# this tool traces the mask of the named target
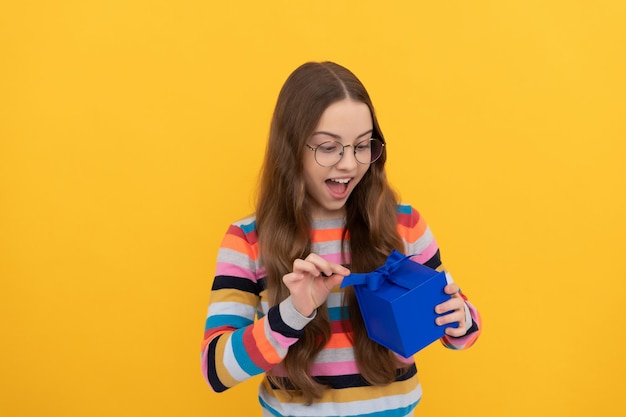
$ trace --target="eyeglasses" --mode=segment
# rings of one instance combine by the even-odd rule
[[[344,154],[345,148],[353,147],[355,158],[360,164],[370,164],[379,159],[383,152],[385,144],[381,140],[372,138],[360,142],[355,145],[344,145],[336,141],[327,141],[315,147],[306,144],[309,150],[314,151],[314,158],[319,165],[325,167],[331,167],[340,162]]]

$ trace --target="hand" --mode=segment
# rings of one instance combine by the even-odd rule
[[[458,327],[449,327],[444,330],[446,334],[453,337],[459,337],[465,335],[467,331],[466,327],[465,302],[459,293],[460,289],[456,284],[452,283],[443,288],[445,293],[451,295],[451,299],[434,307],[437,314],[446,314],[437,318],[436,320],[436,324],[441,326],[450,323],[458,322]]]
[[[316,254],[311,253],[304,259],[296,259],[293,264],[293,272],[287,274],[283,276],[283,281],[289,290],[291,295],[292,302],[297,311],[304,316],[308,317],[322,304],[326,301],[332,289],[341,283],[344,277],[351,273],[348,269],[338,264],[326,260]]]

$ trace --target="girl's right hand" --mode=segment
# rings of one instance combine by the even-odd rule
[[[293,264],[293,272],[287,274],[283,276],[283,281],[289,290],[291,295],[291,299],[294,306],[299,313],[306,317],[311,316],[316,309],[318,307],[326,301],[333,288],[341,283],[344,277],[350,274],[350,270],[338,264],[326,260],[316,254],[311,253],[304,259],[296,259]]]

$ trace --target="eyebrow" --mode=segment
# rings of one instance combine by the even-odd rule
[[[317,131],[312,134],[312,136],[313,136],[321,134],[329,136],[333,138],[333,139],[340,140],[341,136],[330,132],[322,131]],[[357,139],[361,138],[365,136],[370,135],[373,133],[373,129],[370,130],[359,135],[355,138]]]

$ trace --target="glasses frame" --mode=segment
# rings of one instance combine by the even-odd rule
[[[314,158],[317,164],[323,167],[332,167],[338,164],[342,159],[345,152],[345,148],[353,147],[353,151],[355,158],[357,162],[363,165],[370,165],[378,160],[382,155],[385,150],[385,142],[379,139],[371,137],[373,138],[366,139],[355,144],[344,145],[339,142],[335,140],[326,141],[314,147],[308,144],[305,144],[309,150],[314,152]],[[335,143],[342,147],[339,159],[334,163],[330,165],[324,165],[319,162],[317,158],[317,149],[324,145],[330,143]],[[357,147],[365,142],[369,141],[376,141],[380,142],[381,146],[381,150],[379,155],[373,160],[368,163],[361,162],[357,157]]]

